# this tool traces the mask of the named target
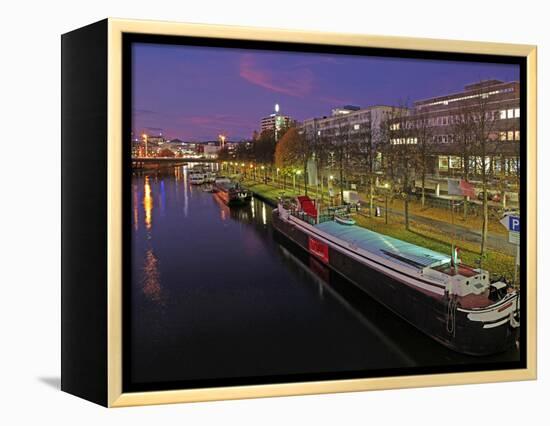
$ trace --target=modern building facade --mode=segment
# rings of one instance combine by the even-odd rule
[[[277,134],[283,129],[291,126],[295,121],[289,116],[280,114],[280,109],[279,104],[275,104],[274,112],[268,116],[262,118],[260,122],[260,131],[274,131],[277,139]]]
[[[481,167],[484,163],[492,175],[507,175],[516,174],[519,166],[519,149],[522,136],[520,128],[520,82],[504,82],[497,80],[487,80],[478,83],[466,85],[462,92],[416,101],[406,116],[396,117],[389,127],[395,136],[390,138],[390,144],[418,143],[418,128],[424,126],[429,138],[429,171],[436,175],[459,175],[465,168],[464,161],[468,162],[468,175],[475,176],[481,172]],[[481,143],[480,139],[486,139],[484,147],[486,159],[481,161]],[[469,130],[471,140],[467,140],[465,135]],[[406,126],[409,131],[404,131],[400,126]]]
[[[379,143],[383,134],[382,127],[386,120],[388,120],[398,108],[390,106],[380,105],[362,108],[355,106],[349,106],[339,107],[332,109],[332,115],[318,118],[312,118],[304,120],[301,127],[307,136],[334,138],[340,137],[342,132],[345,132],[351,136],[366,132],[370,133],[372,139],[375,144]]]

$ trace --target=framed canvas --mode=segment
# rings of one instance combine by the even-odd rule
[[[109,407],[134,405],[536,379],[536,47],[524,45],[323,33],[114,19],[107,19],[62,35],[62,390]]]

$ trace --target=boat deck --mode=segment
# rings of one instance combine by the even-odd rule
[[[346,225],[340,224],[334,221],[328,221],[315,225],[315,228],[342,240],[349,243],[350,247],[356,247],[395,262],[417,269],[423,269],[424,267],[449,264],[451,260],[449,256],[388,236],[354,225]]]

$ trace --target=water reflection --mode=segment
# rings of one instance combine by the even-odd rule
[[[185,166],[184,165],[182,174],[184,191],[184,199],[183,208],[184,216],[188,215],[189,202],[188,187],[189,189],[187,169],[188,170],[187,166]]]
[[[138,205],[139,207],[138,198],[138,187],[135,183],[132,186],[132,195],[133,201],[132,199],[133,209],[133,220],[134,230],[137,231],[139,226],[139,214]]]
[[[159,209],[161,216],[165,216],[165,210],[166,198],[164,180],[161,180],[159,186]]]
[[[143,292],[148,299],[154,302],[161,302],[161,288],[160,281],[159,262],[152,249],[150,247],[145,254],[145,260],[143,270]]]
[[[151,195],[151,186],[149,180],[149,176],[145,176],[143,204],[145,213],[145,225],[147,230],[150,230],[152,226],[152,219],[153,199]]]
[[[267,223],[267,216],[266,207],[265,203],[262,203],[262,221],[263,225],[266,225]]]
[[[329,269],[313,258],[309,256],[309,267],[288,249],[281,245],[280,250],[287,259],[313,278],[318,287],[319,293],[319,301],[325,299],[325,292],[335,299],[349,312],[368,329],[369,333],[376,335],[386,346],[391,348],[401,359],[404,366],[411,367],[417,364],[415,360],[405,352],[393,338],[391,334],[387,334],[382,330],[380,326],[368,318],[363,311],[360,310],[349,301],[341,294],[334,290],[329,283],[331,272]]]

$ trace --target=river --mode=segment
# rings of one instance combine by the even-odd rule
[[[412,368],[440,368],[472,366],[477,369],[484,365],[518,360],[518,350],[490,357],[474,358],[450,351],[392,314],[350,283],[296,248],[274,231],[271,225],[271,206],[256,198],[246,207],[230,209],[214,195],[187,183],[187,165],[155,171],[134,172],[131,185],[132,205],[130,312],[129,381],[133,389],[161,389],[210,384],[229,384],[341,377],[370,376],[403,372],[410,373]]]

